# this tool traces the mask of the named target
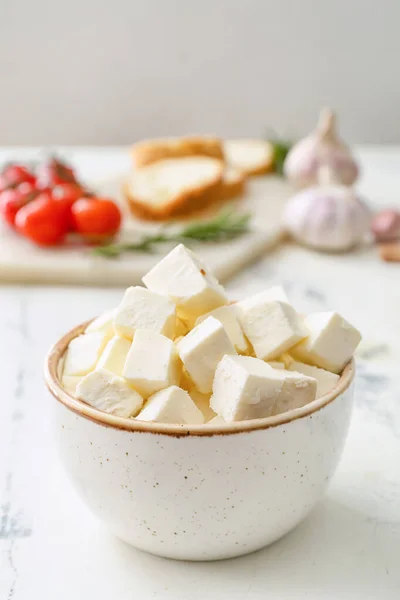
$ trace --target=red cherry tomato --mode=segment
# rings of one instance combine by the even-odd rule
[[[89,198],[82,198],[73,204],[72,209],[72,214],[75,230],[79,232],[85,238],[92,241],[100,241],[105,238],[115,235],[119,230],[121,223],[122,217],[120,209],[112,200],[94,197]]]
[[[45,246],[55,245],[62,242],[68,230],[68,222],[65,209],[62,205],[53,199],[48,193],[40,194],[35,200],[34,200],[19,210],[16,216],[15,223],[17,230],[26,237],[37,244]]]
[[[0,187],[1,189],[5,189],[10,187],[14,187],[20,184],[25,182],[35,184],[36,178],[25,166],[17,164],[13,163],[6,165],[1,174]]]
[[[55,156],[38,167],[37,172],[37,186],[42,189],[47,188],[52,188],[60,184],[67,183],[77,183],[76,177],[73,169],[68,165],[56,157]]]
[[[32,183],[24,182],[13,188],[7,189],[0,194],[0,212],[7,223],[14,228],[15,224],[16,213],[24,206],[30,202],[36,197],[38,193],[35,187]]]

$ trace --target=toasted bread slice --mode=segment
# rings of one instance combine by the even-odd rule
[[[173,214],[167,216],[155,214],[154,210],[148,208],[135,202],[131,195],[129,181],[124,185],[123,192],[132,211],[136,215],[141,218],[149,220],[164,220],[171,217],[191,217],[196,213],[200,214],[211,207],[220,208],[225,201],[234,199],[242,195],[245,190],[247,177],[243,172],[230,166],[224,169],[222,178],[219,184],[211,186],[200,193],[188,203],[176,208]]]
[[[162,220],[200,210],[206,206],[211,200],[212,193],[221,187],[224,167],[222,162],[216,159],[202,156],[162,160],[135,171],[125,185],[123,190],[132,211],[140,217],[152,220]]]
[[[228,140],[224,142],[224,153],[227,164],[240,170],[249,175],[261,175],[272,171],[274,163],[274,152],[272,144],[266,141],[258,139],[240,139],[236,140]]]
[[[131,149],[131,155],[133,162],[134,168],[140,168],[164,159],[175,158],[180,158],[192,156],[206,156],[224,161],[223,146],[222,141],[216,137],[206,136],[200,136],[196,137],[187,137],[160,139],[146,140],[135,144]]]

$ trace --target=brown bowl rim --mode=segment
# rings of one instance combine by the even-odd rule
[[[47,387],[56,400],[75,413],[100,425],[133,432],[143,432],[169,435],[178,437],[185,436],[205,436],[235,434],[239,433],[266,429],[291,423],[301,418],[310,416],[332,402],[350,387],[355,375],[355,362],[353,357],[345,367],[337,385],[332,391],[302,407],[288,411],[279,415],[251,420],[234,422],[223,424],[183,425],[141,421],[136,419],[116,416],[103,412],[86,404],[70,395],[62,386],[58,374],[58,365],[70,341],[75,337],[83,332],[92,320],[91,319],[75,327],[64,335],[51,347],[45,360],[44,376]]]

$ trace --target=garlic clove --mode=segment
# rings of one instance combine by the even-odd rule
[[[332,251],[342,251],[350,249],[362,241],[369,229],[371,216],[370,211],[354,190],[345,186],[336,184],[316,186],[303,190],[294,195],[286,204],[283,215],[283,223],[286,230],[299,242],[305,245],[319,250]]]
[[[284,165],[284,172],[287,178],[299,187],[307,187],[317,182],[318,173],[321,166],[326,165],[333,172],[335,180],[346,185],[351,185],[358,177],[359,169],[348,146],[338,137],[336,129],[336,118],[331,109],[322,109],[316,130],[293,146],[286,158]]]

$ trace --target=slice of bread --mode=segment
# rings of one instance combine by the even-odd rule
[[[180,158],[192,156],[206,156],[224,161],[223,146],[222,141],[215,137],[207,136],[187,137],[160,139],[146,140],[135,144],[131,149],[131,155],[134,168],[140,168],[164,159],[175,158]]]
[[[161,160],[135,171],[125,185],[123,190],[132,212],[142,218],[153,220],[163,220],[180,215],[184,215],[201,210],[211,202],[213,193],[220,189],[224,170],[223,163],[217,159],[201,156],[190,157]]]
[[[240,139],[236,140],[228,140],[224,142],[224,153],[227,164],[240,170],[249,175],[261,175],[272,171],[274,164],[274,152],[272,144],[266,141],[258,139]]]

